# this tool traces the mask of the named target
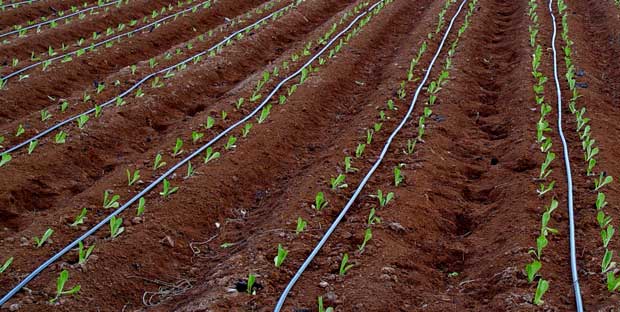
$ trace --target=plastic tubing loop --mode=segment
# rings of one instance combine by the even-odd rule
[[[225,44],[229,40],[233,38],[238,34],[243,32],[265,21],[280,12],[292,6],[292,4],[282,8],[250,25],[234,32],[207,50],[203,51],[188,58],[180,62],[146,76],[140,80],[128,89],[109,100],[99,105],[102,108],[106,107],[116,102],[116,98],[123,98],[152,78],[156,76],[171,70],[181,65],[189,63],[194,59],[210,52]],[[93,108],[81,113],[70,117],[40,132],[36,135],[24,141],[1,152],[0,151],[0,156],[17,150],[24,147],[32,142],[41,138],[61,127],[79,118],[83,115],[93,114],[97,108]]]
[[[326,51],[356,23],[361,18],[383,1],[383,0],[376,3],[365,12],[359,15],[344,29],[335,36],[320,50],[310,59],[296,71],[276,85],[276,86],[253,111],[240,120],[221,132],[207,143],[191,154],[177,163],[139,193],[109,215],[97,224],[43,263],[28,275],[17,285],[7,293],[0,299],[0,306],[4,304],[33,279],[45,269],[71,250],[77,246],[79,242],[85,239],[107,224],[111,218],[121,213],[153,189],[166,178],[192,159],[198,156],[206,149],[214,144],[236,128],[245,123],[255,116],[286,83],[297,76],[306,68]],[[265,20],[287,8],[287,6],[271,14],[252,25],[247,27],[248,28]]]
[[[558,132],[562,142],[564,160],[567,182],[567,196],[569,220],[569,234],[570,256],[570,261],[572,280],[575,297],[576,309],[579,312],[583,311],[582,301],[578,277],[578,272],[576,256],[574,214],[573,191],[571,168],[567,142],[564,135],[562,127],[562,101],[561,90],[558,76],[556,43],[557,30],[556,19],[552,9],[553,0],[549,0],[548,6],[553,25],[552,42],[554,77],[557,95],[558,127]]]
[[[395,137],[404,126],[412,114],[418,97],[423,87],[426,83],[430,75],[432,69],[444,45],[456,19],[464,7],[468,0],[463,0],[454,16],[453,16],[436,52],[427,69],[423,79],[420,83],[411,102],[410,106],[405,116],[397,127],[389,137],[378,158],[356,189],[354,193],[333,223],[327,230],[322,238],[287,285],[280,297],[273,312],[279,312],[282,308],[285,301],[290,291],[297,281],[331,235],[353,204],[372,175],[381,163]]]
[[[28,30],[42,26],[61,20],[66,19],[79,14],[99,8],[101,8],[109,6],[114,5],[121,2],[123,0],[118,0],[116,1],[110,2],[100,5],[92,6],[88,8],[74,12],[73,13],[42,22],[18,29],[1,34],[0,33],[0,38],[14,34],[24,30]]]

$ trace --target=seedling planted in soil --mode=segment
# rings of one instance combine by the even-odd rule
[[[54,231],[50,228],[48,228],[45,232],[41,237],[41,238],[35,236],[33,238],[35,242],[36,247],[39,248],[44,245],[46,241],[50,238]]]
[[[15,258],[11,257],[10,258],[6,260],[2,266],[0,266],[0,274],[5,272],[10,266]]]
[[[288,254],[288,252],[287,250],[283,248],[281,244],[278,244],[277,253],[276,257],[274,257],[274,263],[277,268],[278,268],[281,266],[285,259]]]
[[[298,235],[302,232],[303,232],[307,225],[307,221],[304,220],[300,217],[299,216],[297,220],[296,231],[296,235]]]
[[[358,249],[360,253],[363,253],[367,243],[371,240],[372,236],[372,232],[371,228],[367,228],[365,231],[364,239],[361,245],[358,246]]]
[[[80,241],[78,245],[78,264],[80,265],[84,265],[87,261],[89,257],[92,253],[95,247],[95,245],[93,245],[84,250],[84,244]]]
[[[75,227],[78,225],[83,224],[84,222],[85,217],[87,213],[87,208],[83,208],[79,214],[76,217],[74,221],[70,226]]]
[[[121,197],[118,195],[114,195],[110,196],[111,191],[106,190],[105,192],[104,190],[103,208],[107,209],[112,208],[118,208],[120,205],[118,201]]]
[[[112,239],[116,238],[117,237],[124,232],[124,227],[122,227],[123,219],[121,218],[116,218],[116,216],[112,216],[110,220],[110,234]]]
[[[322,192],[318,192],[315,196],[315,203],[311,206],[318,211],[320,211],[327,205],[327,201],[325,199],[324,193]]]
[[[76,285],[72,288],[70,290],[64,291],[64,287],[69,277],[69,273],[67,270],[63,270],[60,274],[57,280],[57,285],[56,296],[49,301],[53,303],[57,301],[61,296],[66,295],[71,295],[76,293],[80,291],[81,287],[80,285]]]
[[[178,191],[179,187],[170,187],[170,182],[166,179],[164,179],[163,182],[163,190],[159,194],[165,198],[167,198],[172,194]]]
[[[347,253],[346,252],[343,256],[340,266],[339,270],[339,274],[340,276],[344,276],[348,270],[352,268],[355,265],[351,264],[348,264],[348,261],[349,257]]]

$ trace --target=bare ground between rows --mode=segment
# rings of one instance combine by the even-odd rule
[[[40,69],[35,69],[27,80],[9,83],[7,89],[2,91],[0,118],[4,123],[17,120],[29,113],[35,112],[69,96],[74,92],[80,92],[92,85],[97,81],[103,81],[110,75],[117,72],[126,67],[159,55],[174,46],[192,39],[198,35],[225,23],[225,17],[232,17],[244,13],[249,10],[264,2],[263,0],[253,0],[241,3],[220,1],[211,8],[176,20],[161,26],[145,36],[135,36],[130,39],[117,43],[111,48],[101,48],[94,52],[90,52],[68,63],[55,63],[43,73]],[[56,100],[50,103],[50,97]]]

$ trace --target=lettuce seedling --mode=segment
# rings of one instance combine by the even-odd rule
[[[602,230],[600,233],[604,249],[605,248],[607,248],[609,243],[615,232],[615,227],[614,229],[613,225],[608,225],[606,229]]]
[[[205,154],[204,161],[205,164],[211,161],[220,157],[220,153],[218,152],[213,152],[213,151],[212,147],[208,147],[206,150]]]
[[[540,180],[547,178],[552,171],[553,170],[548,168],[553,160],[554,160],[556,155],[552,152],[548,152],[545,160],[542,164],[541,166],[539,178]]]
[[[277,255],[274,259],[275,266],[278,268],[280,267],[288,254],[288,252],[287,250],[283,248],[281,244],[278,244]]]
[[[45,121],[51,118],[52,116],[52,114],[48,111],[45,109],[40,111],[41,117],[41,121]]]
[[[601,172],[599,177],[594,179],[595,189],[595,191],[597,191],[604,186],[612,182],[613,181],[613,177],[611,176],[605,176],[605,172]]]
[[[140,176],[140,170],[135,170],[132,175],[129,169],[126,170],[128,181],[128,186],[132,186],[133,184],[139,180]]]
[[[177,138],[176,141],[175,146],[172,151],[172,155],[175,157],[183,153],[182,147],[183,145],[183,141],[179,138]]]
[[[364,239],[361,245],[358,246],[358,249],[361,254],[364,250],[367,243],[371,240],[372,236],[372,232],[371,228],[367,228],[365,231]]]
[[[118,208],[120,205],[118,201],[120,199],[120,195],[114,195],[110,196],[111,192],[107,190],[104,191],[103,208],[107,209],[112,208]]]
[[[374,225],[376,223],[380,223],[381,221],[381,219],[377,216],[376,215],[376,210],[373,206],[373,208],[371,208],[368,218],[367,223],[368,226]]]
[[[89,119],[89,116],[85,114],[79,116],[76,121],[80,129],[83,129],[85,125]]]
[[[607,203],[605,194],[601,192],[598,192],[597,197],[595,204],[595,205],[598,211],[604,208],[608,203]]]
[[[191,162],[188,162],[187,172],[185,177],[183,178],[186,179],[187,179],[193,176],[195,172],[195,170]]]
[[[163,190],[159,194],[165,198],[169,197],[172,194],[178,191],[179,187],[174,187],[170,188],[170,182],[166,179],[164,179],[163,182]]]
[[[235,142],[236,144],[237,138],[233,135],[231,135],[228,139],[228,140],[224,147],[226,150],[230,150],[236,147]]]
[[[344,163],[345,171],[346,173],[350,173],[358,171],[360,169],[352,167],[351,162],[351,157],[348,156],[344,158]]]
[[[89,257],[92,253],[96,245],[92,245],[86,249],[84,249],[84,244],[80,241],[78,245],[78,264],[80,265],[84,265],[87,261]]]
[[[112,217],[109,224],[110,228],[110,235],[112,239],[116,238],[117,237],[124,232],[124,227],[122,227],[123,219],[119,217],[118,219],[116,216],[112,216]]]
[[[540,261],[536,260],[535,260],[531,263],[527,264],[525,268],[527,275],[528,282],[531,283],[534,279],[538,271],[541,269],[542,265]]]
[[[538,283],[534,298],[533,303],[539,306],[543,304],[544,302],[541,297],[545,294],[549,287],[549,282],[541,278]]]
[[[55,139],[54,140],[56,144],[64,144],[66,141],[67,133],[61,130],[60,132],[55,135]]]
[[[598,212],[596,218],[599,225],[601,229],[605,228],[607,226],[611,223],[612,219],[611,217],[605,215],[605,213],[601,210],[599,211]]]
[[[57,301],[61,296],[66,295],[71,295],[76,293],[80,291],[81,287],[80,285],[76,285],[72,288],[66,291],[65,292],[64,287],[69,277],[69,273],[67,270],[63,270],[60,274],[57,280],[57,283],[56,296],[49,301],[53,303]]]
[[[246,290],[247,293],[251,295],[255,295],[256,294],[256,290],[254,288],[253,290],[256,279],[256,275],[255,275],[251,273],[248,276],[248,280]]]
[[[140,197],[138,205],[136,215],[139,217],[143,215],[145,208],[145,199],[142,197]]]
[[[50,238],[54,231],[50,228],[48,228],[45,232],[41,237],[41,238],[35,236],[33,238],[35,242],[36,247],[39,248],[44,245],[46,241]]]
[[[616,277],[614,273],[615,272],[608,272],[607,275],[607,282],[608,290],[609,292],[613,292],[619,290],[620,288],[620,277]]]
[[[332,190],[336,190],[340,188],[345,188],[349,186],[345,183],[344,182],[346,177],[344,174],[340,174],[335,178],[330,178],[330,182],[331,188]]]
[[[192,141],[194,144],[203,137],[204,137],[204,133],[193,131],[192,134]]]
[[[81,212],[77,215],[74,221],[70,226],[73,227],[75,227],[79,225],[84,223],[84,220],[86,216],[87,212],[87,208],[82,208]]]
[[[300,217],[299,216],[297,220],[296,231],[296,235],[298,235],[302,232],[303,232],[307,225],[307,221],[304,220]]]
[[[249,132],[253,126],[253,124],[251,123],[246,123],[242,129],[242,137],[245,138],[249,133]]]
[[[4,273],[10,266],[12,263],[14,259],[14,257],[10,257],[10,258],[6,260],[2,266],[0,266],[0,274]]]
[[[556,181],[554,181],[556,180],[552,181],[547,185],[543,184],[545,183],[540,183],[539,187],[537,190],[537,192],[539,195],[541,197],[553,189]]]
[[[205,129],[209,129],[213,127],[215,123],[215,119],[213,117],[209,116],[208,116],[206,121],[205,126],[204,124]]]
[[[267,104],[261,111],[261,113],[257,120],[258,123],[261,124],[268,118],[272,106],[271,104]]]
[[[339,270],[339,274],[340,276],[344,276],[348,270],[352,268],[355,265],[351,264],[348,264],[348,261],[349,257],[347,253],[344,253],[340,266]]]
[[[153,169],[154,170],[156,170],[166,165],[166,162],[162,161],[162,155],[159,153],[158,153],[155,158]]]
[[[387,193],[384,197],[384,195],[383,193],[379,188],[377,191],[377,195],[371,195],[371,197],[375,197],[378,199],[380,206],[381,207],[385,207],[394,197],[394,193],[392,192]]]
[[[4,166],[12,160],[12,156],[10,154],[6,153],[4,155],[3,153],[0,159],[0,167]]]
[[[362,155],[365,149],[366,144],[361,143],[357,145],[356,152],[355,151],[356,158],[360,158]]]
[[[372,143],[373,136],[374,132],[372,129],[367,129],[366,134],[366,144],[368,144],[368,145]]]
[[[311,206],[318,211],[320,211],[324,208],[325,208],[328,203],[325,199],[324,194],[323,192],[318,192],[315,197],[315,203]]]
[[[16,132],[15,137],[18,137],[22,135],[25,131],[25,130],[22,124],[19,124],[17,129]]]
[[[403,174],[402,176],[401,168],[400,170],[401,165],[394,167],[393,171],[394,175],[394,182],[396,187],[397,187],[403,182],[404,178]]]

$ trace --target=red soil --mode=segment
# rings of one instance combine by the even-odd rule
[[[185,180],[185,166],[168,180],[181,189],[166,200],[159,196],[160,186],[146,196],[146,214],[136,219],[134,206],[123,213],[125,233],[112,240],[106,227],[84,242],[97,247],[88,263],[81,268],[73,251],[42,273],[2,308],[26,311],[271,311],[284,287],[338,213],[375,160],[387,138],[407,110],[418,80],[406,84],[406,98],[395,96],[410,64],[424,39],[429,45],[413,75],[421,78],[438,45],[440,34],[428,40],[427,33],[434,31],[444,1],[393,1],[369,21],[333,58],[327,58],[282,105],[275,104],[291,82],[277,94],[267,122],[255,122],[247,138],[239,136],[235,150],[225,152],[222,141],[214,146],[223,156],[205,165],[199,157],[192,161],[197,173]],[[284,311],[315,311],[317,295],[339,311],[573,311],[574,305],[569,264],[565,177],[555,119],[556,110],[553,84],[547,82],[545,97],[554,109],[551,115],[553,150],[558,156],[553,165],[554,195],[561,203],[551,222],[560,234],[552,235],[544,254],[541,274],[552,284],[540,308],[531,303],[535,286],[526,282],[524,268],[540,228],[540,217],[551,196],[537,197],[539,167],[544,157],[535,141],[539,111],[534,99],[526,1],[479,0],[467,31],[460,38],[447,83],[441,88],[423,140],[412,155],[403,154],[407,141],[417,135],[417,121],[427,97],[423,91],[413,116],[358,200],[289,295]],[[52,144],[53,137],[42,139],[32,156],[24,150],[12,154],[13,160],[0,170],[0,262],[13,255],[15,262],[0,278],[0,294],[4,294],[39,264],[111,212],[101,207],[104,190],[113,190],[125,202],[164,172],[151,168],[156,154],[162,154],[167,168],[248,113],[256,104],[248,101],[262,73],[278,66],[281,74],[265,83],[262,96],[311,57],[300,53],[308,42],[311,55],[319,51],[318,39],[337,23],[337,33],[354,18],[345,14],[361,2],[353,0],[306,1],[222,49],[223,53],[187,67],[156,89],[145,83],[143,98],[128,97],[126,106],[106,108],[100,118],[93,117],[82,131],[74,124],[62,129],[69,134],[66,144]],[[71,62],[33,71],[29,79],[11,84],[0,92],[0,132],[6,136],[6,148],[69,116],[86,110],[93,104],[79,104],[86,89],[99,104],[134,83],[140,77],[188,57],[240,28],[290,3],[282,0],[267,10],[244,15],[264,2],[219,0],[212,8],[167,23],[151,33],[139,35]],[[620,155],[613,143],[619,135],[620,12],[611,1],[567,0],[575,65],[585,73],[577,81],[587,83],[577,104],[587,108],[593,135],[600,149],[597,168],[620,178]],[[591,177],[587,177],[574,118],[565,107],[564,118],[574,177],[578,256],[583,300],[587,311],[614,311],[620,303],[619,295],[609,293],[599,267],[603,251],[598,232]],[[42,33],[38,42],[28,38],[0,47],[0,51],[19,51],[75,38],[74,30],[66,27]],[[376,211],[382,222],[373,226],[373,237],[363,253],[357,252],[377,189],[395,194],[394,201]],[[539,1],[540,40],[544,53],[541,71],[552,78],[551,21],[544,2]],[[46,303],[54,295],[56,278],[62,269],[70,270],[69,286],[81,284],[79,295],[63,297],[57,305]],[[329,179],[343,172],[343,157],[351,155],[357,172],[347,174],[348,189],[329,190]],[[360,158],[354,158],[356,146],[366,140],[366,131],[377,122],[380,109],[388,116]],[[620,220],[620,190],[614,182],[606,190],[609,216]],[[110,14],[81,21],[85,27],[103,27],[134,16]],[[234,289],[252,272],[261,286],[253,296]],[[50,243],[34,249],[32,238],[49,228],[56,230]],[[146,14],[167,2],[134,2],[135,14]],[[272,264],[279,243],[290,252],[281,268]],[[319,213],[311,207],[317,192],[324,192],[329,205]],[[17,21],[17,15],[41,15],[30,6],[0,15]],[[84,225],[74,229],[68,225],[84,206],[89,211]],[[337,273],[344,252],[355,266],[343,277]],[[127,187],[126,169],[140,169],[141,182]],[[185,153],[175,158],[170,152],[177,138],[183,138]],[[404,185],[394,187],[393,168],[402,164]],[[307,230],[297,236],[294,231],[298,216],[308,221]],[[65,115],[57,111],[58,99],[68,99],[72,106]],[[435,80],[447,54],[445,48],[430,76]],[[93,79],[109,86],[100,96],[93,93]],[[463,11],[446,43],[451,44],[465,17]],[[55,115],[47,122],[40,122],[40,109],[48,109]],[[214,36],[199,44],[195,37],[212,29]],[[205,132],[205,137],[192,145],[191,131]],[[209,115],[218,121],[208,131],[202,127]],[[12,137],[19,123],[27,127],[23,137]],[[183,47],[184,53],[166,60],[164,54]],[[385,110],[387,99],[394,99],[398,111]],[[239,111],[232,105],[240,96],[247,100]],[[244,21],[231,26],[224,18],[244,17]],[[454,15],[458,2],[447,10],[446,21]],[[147,59],[156,58],[160,66],[151,70]],[[132,76],[126,66],[137,64],[137,76]],[[609,247],[618,251],[620,243],[615,238]],[[568,101],[568,88],[562,79],[564,98]],[[197,43],[192,50],[184,49],[188,42]]]

